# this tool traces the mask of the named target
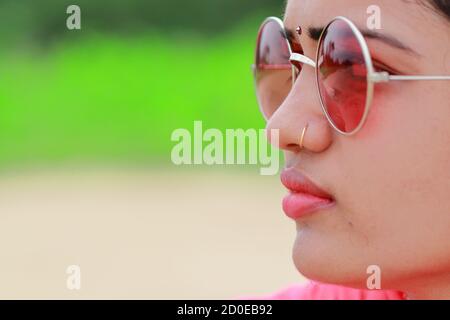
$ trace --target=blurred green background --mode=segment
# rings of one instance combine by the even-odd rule
[[[0,166],[2,170],[15,166],[55,165],[76,162],[149,165],[170,163],[170,151],[174,144],[169,138],[175,128],[192,128],[194,120],[203,120],[204,127],[227,128],[263,128],[263,121],[258,113],[253,91],[253,79],[250,71],[257,29],[263,18],[269,15],[281,15],[284,3],[279,0],[150,0],[106,1],[80,0],[75,2],[62,0],[0,0],[0,139]],[[72,3],[81,7],[81,30],[68,30],[66,26],[66,9]]]

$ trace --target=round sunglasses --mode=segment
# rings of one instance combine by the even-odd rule
[[[340,16],[329,22],[320,35],[316,55],[316,62],[304,55],[301,49],[291,45],[289,38],[282,21],[275,17],[269,17],[263,22],[258,33],[255,62],[253,68],[257,96],[260,108],[267,121],[281,105],[290,92],[303,67],[308,66],[313,67],[315,71],[317,90],[323,111],[331,126],[339,133],[345,135],[352,135],[358,132],[364,124],[368,115],[373,100],[375,84],[393,81],[416,80],[450,80],[450,76],[394,75],[385,71],[377,72],[374,67],[368,46],[362,34],[352,21]]]

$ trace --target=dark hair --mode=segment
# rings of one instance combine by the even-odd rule
[[[432,8],[436,10],[442,15],[445,16],[449,21],[450,19],[450,0],[430,0]]]

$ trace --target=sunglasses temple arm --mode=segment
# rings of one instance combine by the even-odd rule
[[[316,68],[316,63],[311,59],[304,55],[296,53],[291,53],[290,58],[289,60],[292,62],[297,62],[308,65],[314,68]]]
[[[376,82],[403,81],[431,80],[450,80],[450,76],[418,76],[408,75],[404,76],[396,75],[391,75],[386,72],[375,72],[371,74],[370,73],[369,77],[371,81]],[[296,53],[291,53],[290,58],[290,62],[297,62],[308,65],[316,69],[316,63],[311,59],[304,55]]]
[[[422,80],[450,80],[450,76],[397,76],[391,75],[390,77],[389,75],[389,80],[394,81],[403,81]]]
[[[389,75],[389,73],[385,72],[375,72],[369,76],[372,81],[377,83],[381,82],[398,81],[411,81],[432,80],[450,80],[450,76],[423,76],[407,75],[403,76],[397,75]]]

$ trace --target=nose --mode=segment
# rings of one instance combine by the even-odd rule
[[[300,143],[303,129],[307,126],[303,141],[303,149],[315,153],[323,152],[331,145],[333,138],[332,128],[328,122],[322,110],[315,83],[314,71],[307,68],[301,72],[289,94],[282,104],[268,120],[266,128],[269,140],[271,144],[283,150],[297,153],[302,150]],[[279,130],[279,141],[271,141],[270,131],[275,129]]]

